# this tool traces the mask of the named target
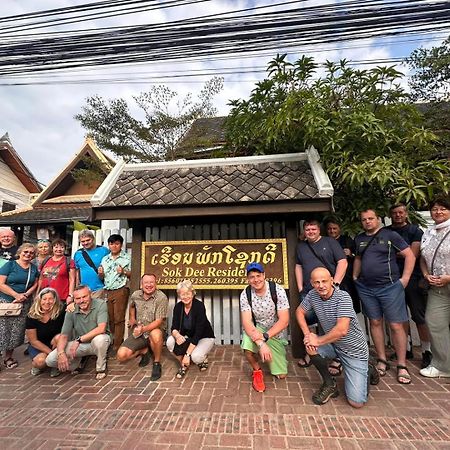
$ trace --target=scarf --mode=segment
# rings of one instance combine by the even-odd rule
[[[450,219],[447,220],[439,224],[433,225],[435,226],[430,227],[430,234],[435,235],[437,234],[437,230],[439,230],[445,228],[450,227]]]

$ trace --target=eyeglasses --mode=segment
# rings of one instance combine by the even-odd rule
[[[448,208],[442,207],[437,207],[439,208],[433,207],[431,210],[432,213],[439,213],[437,212],[441,213],[449,211],[448,210]]]
[[[35,252],[33,251],[24,251],[21,253],[26,254],[34,255]]]

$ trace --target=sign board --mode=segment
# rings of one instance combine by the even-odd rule
[[[158,287],[162,289],[175,289],[177,284],[184,279],[190,279],[197,289],[244,289],[247,285],[245,266],[251,262],[258,262],[264,265],[267,279],[273,280],[288,289],[287,247],[286,239],[275,238],[270,239],[215,240],[148,242],[142,242],[142,250],[141,273],[152,273],[156,275]]]

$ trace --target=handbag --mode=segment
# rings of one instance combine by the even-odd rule
[[[4,302],[6,303],[0,303],[0,317],[13,317],[18,316],[21,314],[22,310],[22,303],[8,303]]]
[[[22,311],[22,309],[23,303],[13,303],[1,302],[0,305],[0,317],[15,317],[20,315]],[[25,292],[26,292],[29,286],[31,275],[31,265],[28,270],[27,283],[26,281]]]

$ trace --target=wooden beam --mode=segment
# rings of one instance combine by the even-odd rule
[[[117,219],[132,219],[195,217],[236,216],[240,216],[272,214],[283,214],[288,215],[292,214],[316,212],[327,212],[332,210],[331,199],[325,197],[324,199],[306,200],[302,200],[290,202],[280,202],[258,203],[234,205],[211,205],[188,207],[163,207],[159,208],[153,207],[136,207],[122,208],[118,207],[108,208],[94,208],[94,216],[95,220]]]
[[[292,355],[296,358],[300,358],[299,348],[302,346],[300,329],[297,322],[295,313],[299,303],[299,294],[295,276],[296,250],[298,239],[298,233],[296,221],[291,219],[286,221],[286,231],[287,249],[288,253],[287,257],[288,261],[289,289],[290,317],[290,325],[291,343]]]
[[[141,268],[141,262],[142,242],[145,241],[145,224],[140,221],[130,221],[130,226],[133,230],[133,236],[131,248],[132,248],[132,259],[131,263],[132,271],[130,282],[130,287],[131,293],[140,288]]]

